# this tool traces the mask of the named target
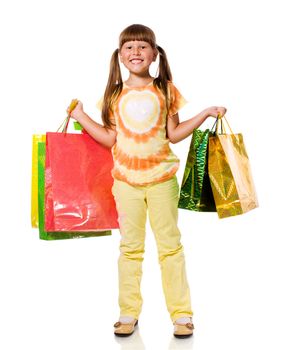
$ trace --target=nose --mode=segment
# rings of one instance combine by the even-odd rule
[[[134,47],[133,50],[133,54],[136,55],[140,55],[141,54],[140,49],[139,47]]]

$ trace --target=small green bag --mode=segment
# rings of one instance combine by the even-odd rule
[[[38,145],[38,206],[39,214],[38,212],[39,220],[39,233],[40,239],[47,240],[53,240],[64,239],[77,238],[92,237],[112,235],[110,230],[104,231],[79,232],[45,232],[45,225],[44,220],[45,216],[44,214],[45,210],[44,206],[45,200],[45,164],[46,146],[45,142],[39,142]]]
[[[204,131],[198,129],[194,129],[187,160],[180,192],[178,207],[184,209],[195,211],[215,212],[216,209],[208,174],[208,149],[209,135],[213,133],[208,129]]]

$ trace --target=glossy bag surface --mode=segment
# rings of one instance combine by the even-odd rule
[[[209,175],[217,211],[220,218],[238,215],[258,207],[258,202],[252,175],[248,156],[246,151],[242,134],[226,134],[225,132],[220,134],[217,132],[209,138]]]
[[[111,175],[111,170],[113,166],[111,151],[98,143],[87,134],[47,133],[46,138],[45,193],[45,231],[60,231],[64,232],[77,231],[85,231],[106,230],[118,228],[117,212],[113,196],[111,190],[113,183],[113,179]]]
[[[111,235],[111,230],[104,231],[86,232],[60,232],[62,231],[54,232],[49,232],[45,231],[45,226],[44,222],[45,218],[45,162],[46,146],[45,142],[38,142],[38,149],[37,153],[38,157],[37,162],[38,178],[37,176],[38,182],[38,191],[37,189],[38,197],[38,201],[39,235],[40,239],[47,240],[69,239],[76,238],[97,237],[100,236],[107,236]]]
[[[180,191],[180,196],[178,206],[180,208],[195,211],[216,211],[208,174],[208,143],[210,132],[208,129],[204,131],[197,129],[193,131],[192,139],[189,150],[182,183]]]

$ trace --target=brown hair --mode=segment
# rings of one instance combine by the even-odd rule
[[[119,48],[114,51],[111,58],[109,76],[104,95],[102,109],[102,118],[104,126],[110,128],[113,124],[109,117],[112,111],[113,105],[121,92],[123,87],[123,83],[120,68],[118,54],[125,42],[137,40],[138,41],[144,41],[149,43],[152,48],[156,48],[159,53],[159,70],[158,75],[153,82],[154,86],[161,90],[165,97],[167,110],[168,110],[169,106],[168,81],[172,81],[172,76],[165,51],[161,47],[156,44],[156,38],[154,32],[149,27],[139,24],[133,24],[124,29],[119,36]]]

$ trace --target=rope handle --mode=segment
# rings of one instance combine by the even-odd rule
[[[59,132],[66,133],[68,128],[69,122],[71,117],[70,113],[74,110],[77,105],[78,101],[77,99],[72,99],[72,100],[68,108],[69,112],[67,116],[61,124],[57,130],[57,132]]]
[[[220,134],[226,134],[225,122],[224,124],[223,119],[226,123],[229,130],[232,135],[234,135],[234,134],[225,116],[222,117],[219,113],[214,124],[211,130],[212,133],[214,129],[215,130],[214,132],[215,134],[219,134],[218,130],[220,125]]]

